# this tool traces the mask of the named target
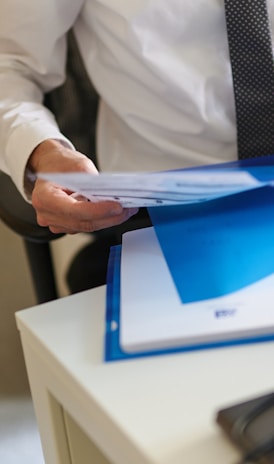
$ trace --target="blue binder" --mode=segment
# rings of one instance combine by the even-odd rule
[[[274,272],[274,190],[272,186],[274,177],[274,155],[264,157],[195,168],[205,171],[215,169],[243,170],[249,173],[259,180],[265,182],[265,186],[214,200],[195,204],[157,208],[149,208],[149,213],[171,273],[182,301],[187,302],[206,299],[220,296],[244,287]],[[184,262],[188,264],[183,266]]]
[[[187,205],[158,208],[151,208],[149,212],[165,257],[182,301],[189,302],[218,297],[237,290],[253,283],[274,272],[274,189],[270,186],[254,190],[200,204]]]
[[[122,350],[120,344],[120,277],[121,255],[122,247],[119,245],[111,248],[108,269],[106,295],[106,313],[105,326],[104,355],[105,361],[117,361],[159,355],[166,355],[174,353],[195,351],[200,350],[218,348],[236,345],[247,344],[257,342],[266,342],[274,340],[274,331],[270,329],[268,333],[254,335],[251,337],[241,337],[211,342],[192,344],[161,349],[142,351],[137,351],[133,353],[129,353]]]
[[[149,208],[149,212],[161,247],[181,300],[186,303],[218,297],[238,290],[274,273],[274,190],[271,186],[274,178],[274,156],[216,165],[215,169],[244,169],[261,181],[266,182],[268,186],[202,203],[187,205]],[[225,346],[234,344],[273,340],[274,336],[272,333],[254,336],[250,338],[212,342],[160,350],[152,350],[148,352],[124,353],[119,344],[120,303],[120,269],[121,247],[113,247],[110,257],[107,284],[106,331],[105,344],[105,359],[109,361],[151,355]],[[213,170],[211,166],[196,169]]]

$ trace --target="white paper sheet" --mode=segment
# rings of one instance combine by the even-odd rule
[[[247,172],[242,170],[202,170],[192,171],[175,171],[151,173],[104,173],[96,175],[84,173],[40,173],[39,177],[69,190],[77,195],[83,196],[91,201],[114,200],[127,207],[158,206],[206,201],[212,199],[260,187],[264,184]]]

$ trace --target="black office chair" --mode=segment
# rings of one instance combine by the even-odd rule
[[[23,238],[30,268],[37,300],[38,304],[57,298],[57,292],[55,276],[50,246],[50,241],[58,238],[61,236],[51,233],[49,228],[41,227],[37,224],[35,212],[32,206],[25,201],[21,196],[9,176],[0,171],[0,218],[10,229]]]
[[[91,156],[95,153],[95,131],[98,101],[98,97],[87,76],[72,31],[68,35],[67,78],[65,84],[45,96],[45,103],[55,115],[57,121],[63,133],[73,142],[77,149]],[[50,246],[51,241],[57,239],[62,235],[51,234],[50,229],[37,225],[34,208],[22,198],[9,176],[0,171],[0,219],[14,232],[23,237],[38,303],[48,301],[58,297],[52,257]]]

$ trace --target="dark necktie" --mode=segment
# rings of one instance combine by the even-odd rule
[[[226,17],[228,39],[235,98],[238,147],[238,154],[239,158],[255,157],[274,153],[274,69],[272,48],[266,0],[224,0]]]

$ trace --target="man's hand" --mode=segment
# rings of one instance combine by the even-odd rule
[[[64,233],[73,234],[79,232],[90,232],[120,224],[137,212],[137,209],[124,209],[119,203],[112,201],[105,201],[93,203],[89,201],[80,201],[72,196],[71,193],[60,187],[44,180],[37,179],[32,192],[32,203],[36,211],[38,224],[42,226],[48,226],[53,233]],[[54,140],[46,140],[39,145],[33,152],[29,160],[28,167],[33,173],[44,172],[89,172],[97,176],[98,172],[91,160],[84,155],[71,149],[67,148],[59,142]]]

